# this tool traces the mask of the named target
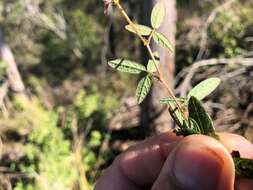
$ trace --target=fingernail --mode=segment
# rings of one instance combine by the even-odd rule
[[[176,152],[172,171],[175,178],[175,184],[179,189],[190,190],[216,190],[219,184],[220,177],[222,172],[223,160],[214,149],[203,145],[184,144],[180,146]]]

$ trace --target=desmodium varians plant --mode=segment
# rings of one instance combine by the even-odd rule
[[[151,48],[151,42],[152,40],[159,46],[166,49],[172,53],[174,52],[174,48],[168,39],[161,33],[156,30],[161,26],[161,25],[165,17],[166,12],[164,4],[162,2],[158,2],[154,7],[151,14],[151,27],[137,24],[132,21],[126,13],[119,0],[105,0],[105,12],[109,6],[116,6],[128,24],[124,28],[135,35],[136,35],[147,49],[149,53],[150,59],[147,64],[147,66],[122,58],[109,61],[108,65],[117,71],[134,74],[138,74],[142,73],[142,77],[139,82],[136,91],[136,96],[138,104],[142,103],[150,90],[154,79],[158,80],[168,91],[168,97],[161,99],[159,103],[168,105],[169,113],[177,125],[174,131],[177,135],[181,135],[186,136],[196,134],[200,134],[210,136],[219,140],[219,137],[214,128],[213,123],[211,118],[200,101],[203,99],[216,89],[221,82],[219,78],[210,78],[203,81],[196,86],[188,93],[187,97],[180,98],[176,98],[169,86],[164,79],[163,74],[159,67],[159,55],[157,52],[153,52]],[[236,150],[231,154],[233,157],[237,176],[244,177],[253,178],[253,160],[241,158],[239,152]]]

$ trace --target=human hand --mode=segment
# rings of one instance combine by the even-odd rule
[[[253,145],[243,137],[231,134],[219,134],[220,138],[220,142],[210,137],[201,135],[194,135],[183,138],[175,136],[173,133],[166,133],[145,140],[141,143],[129,148],[130,149],[118,156],[110,167],[106,171],[102,177],[98,181],[95,187],[95,190],[145,190],[149,189],[154,190],[227,190],[253,190],[253,179],[243,179],[235,178],[234,164],[230,153],[234,150],[240,151],[241,157],[253,159]]]

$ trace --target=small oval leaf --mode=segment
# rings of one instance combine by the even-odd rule
[[[147,75],[141,79],[137,87],[136,91],[136,95],[138,104],[139,104],[145,99],[149,92],[151,88],[152,84],[152,80],[150,76],[148,75]]]
[[[162,34],[158,32],[154,32],[153,37],[153,41],[154,39],[155,43],[157,43],[160,47],[165,48],[172,52],[172,53],[174,52],[174,48],[170,41]]]
[[[197,85],[189,92],[187,96],[188,98],[188,99],[192,96],[193,96],[199,100],[201,100],[203,99],[210,94],[217,88],[221,81],[219,78],[210,78],[208,79],[207,79],[201,82]]]
[[[143,71],[147,72],[147,71],[144,65],[139,64],[132,61],[121,59],[115,59],[117,60],[112,60],[108,62],[108,65],[113,68],[121,72],[131,73],[134,74],[138,74]]]
[[[152,27],[156,29],[160,27],[164,19],[165,15],[165,7],[163,3],[162,2],[158,2],[154,7],[151,14],[151,23]]]
[[[134,25],[138,33],[143,36],[148,36],[152,33],[152,29],[147,26],[143,25],[135,24]],[[127,30],[130,32],[137,34],[136,33],[136,32],[134,28],[130,25],[126,25],[125,28]]]
[[[156,65],[155,65],[154,61],[153,60],[149,60],[148,64],[147,65],[147,71],[151,73],[153,73],[157,71],[157,70],[156,66],[157,64],[158,67],[159,61],[156,61]]]

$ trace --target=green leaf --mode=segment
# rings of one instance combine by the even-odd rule
[[[198,124],[194,119],[190,117],[189,120],[189,129],[191,129],[191,131],[195,132],[192,134],[201,134],[201,130]]]
[[[174,48],[170,41],[162,34],[158,32],[154,32],[153,37],[153,39],[155,42],[156,43],[161,47],[165,48],[172,52],[174,52]]]
[[[251,159],[240,158],[235,157],[233,158],[235,167],[236,175],[238,177],[249,178],[253,178],[253,160]]]
[[[128,60],[121,59],[117,59],[115,60],[110,61],[109,60],[108,65],[111,67],[121,72],[131,73],[134,74],[138,74],[143,71],[147,72],[147,71],[144,65],[139,64]]]
[[[214,129],[212,121],[209,115],[206,111],[202,105],[202,103],[196,98],[192,96],[189,101],[188,106],[189,117],[195,120],[200,128],[201,134],[212,136],[216,138],[217,137],[215,133],[215,129]]]
[[[152,30],[152,29],[147,26],[144,25],[134,24],[136,29],[140,35],[145,36],[149,36],[151,34]],[[130,25],[126,25],[125,28],[127,30],[130,32],[137,34],[136,33],[136,32],[132,26]]]
[[[158,71],[157,70],[156,66],[157,64],[158,67],[159,61],[156,61],[156,65],[155,65],[154,61],[153,60],[149,60],[148,64],[147,65],[147,71],[151,73]]]
[[[169,101],[168,100],[167,105],[169,105],[169,112],[171,116],[176,123],[179,127],[183,127],[182,126],[184,123],[184,118],[182,114],[177,107],[177,105],[175,101]]]
[[[150,76],[151,75],[147,75],[141,79],[137,87],[136,94],[138,104],[139,104],[145,99],[149,92],[151,88],[152,84],[152,80]]]
[[[169,104],[173,103],[175,104],[175,100],[172,98],[162,98],[160,101],[161,104],[171,105]],[[185,103],[187,99],[183,98],[177,98],[177,101],[180,102]]]
[[[201,82],[197,85],[188,93],[187,97],[190,98],[192,96],[196,97],[197,99],[201,100],[203,99],[211,93],[217,88],[221,81],[219,78],[211,78],[207,79]]]
[[[156,29],[160,27],[164,19],[165,15],[165,7],[163,3],[162,2],[158,2],[154,7],[151,14],[151,23],[152,27]]]

